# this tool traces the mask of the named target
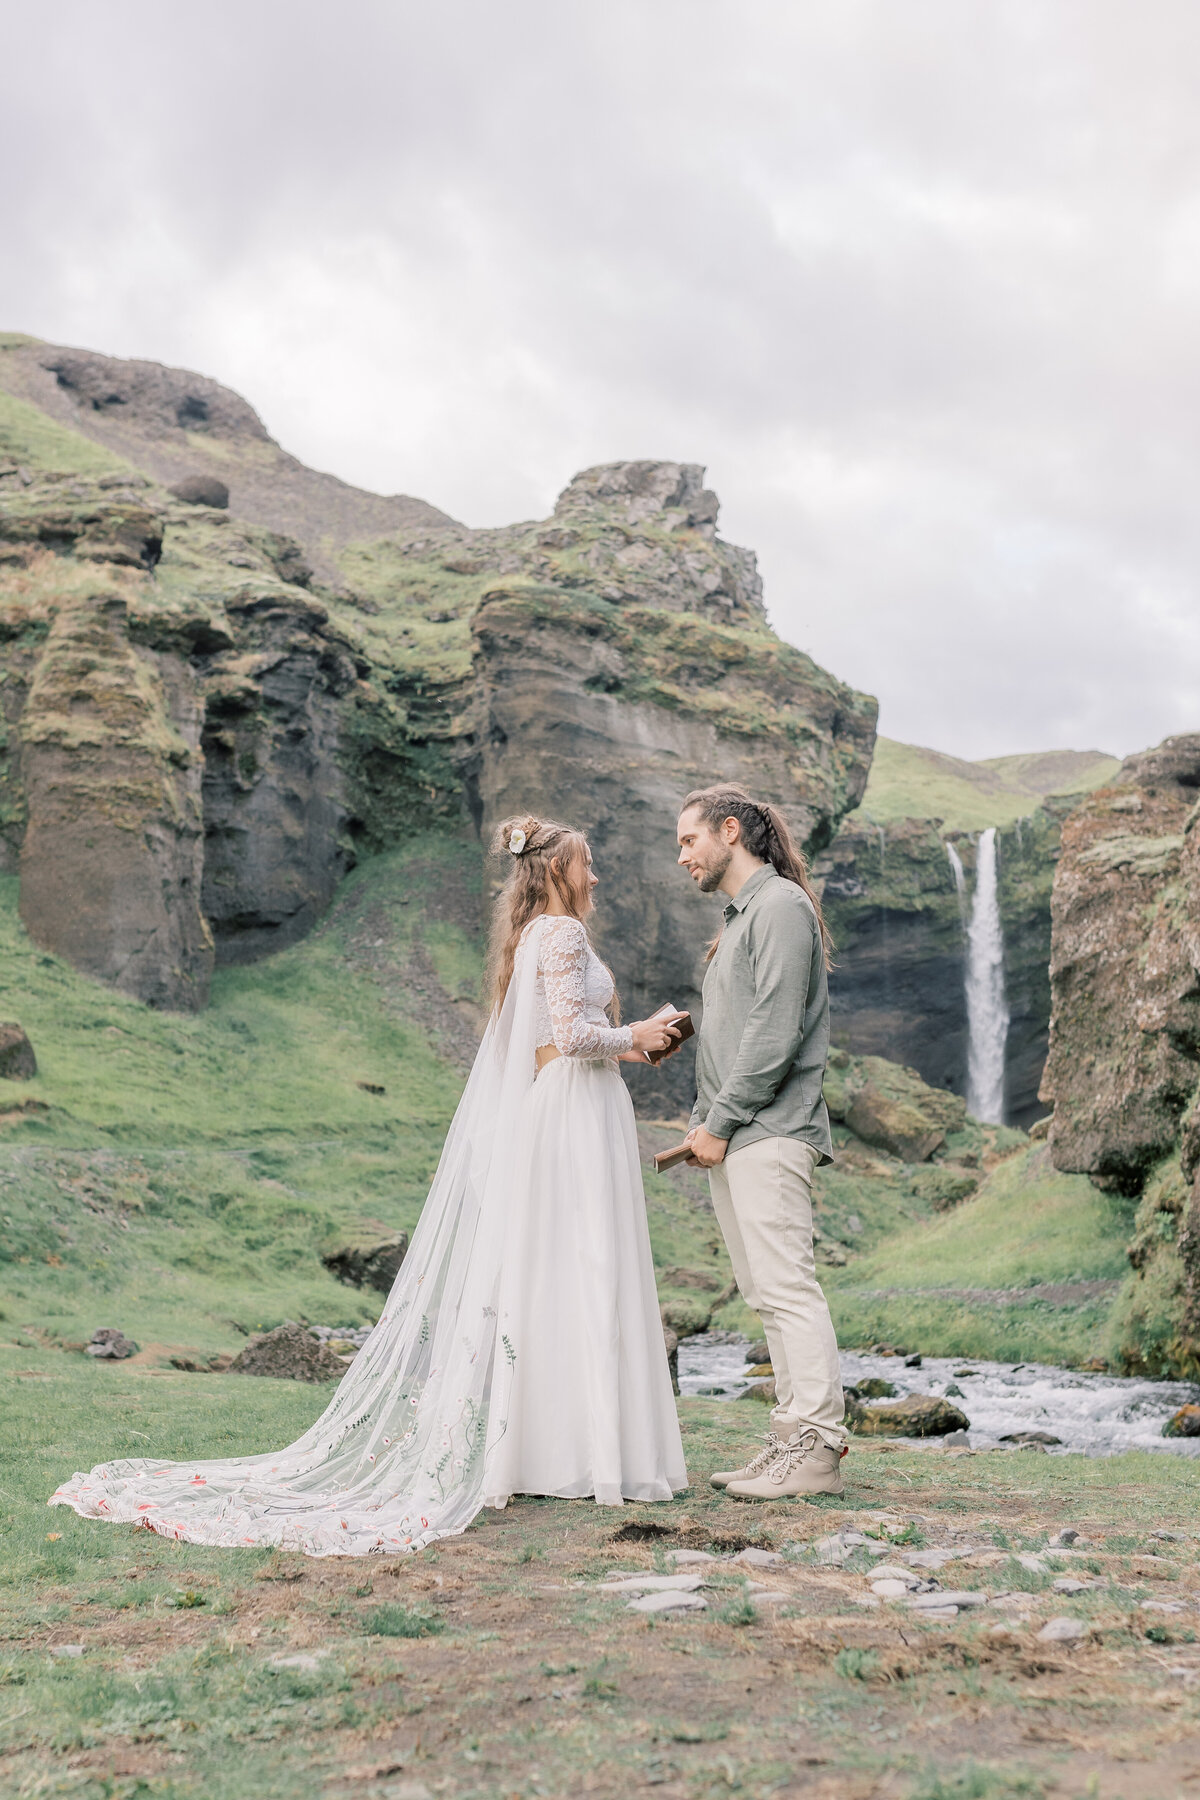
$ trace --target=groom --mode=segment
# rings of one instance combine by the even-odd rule
[[[743,1300],[759,1314],[770,1351],[777,1398],[765,1447],[740,1469],[712,1474],[712,1484],[743,1500],[844,1493],[840,1462],[845,1453],[844,1406],[834,1328],[814,1268],[810,1178],[816,1165],[832,1161],[830,1127],[821,1090],[829,1043],[827,976],[828,940],[817,898],[783,816],[733,783],[690,793],[678,820],[679,861],[703,892],[725,896],[724,923],[709,953],[697,1061],[697,1099],[688,1136],[693,1163],[708,1169],[712,1198]]]

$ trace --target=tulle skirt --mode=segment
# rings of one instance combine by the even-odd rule
[[[592,1497],[603,1503],[667,1499],[687,1481],[658,1311],[631,1102],[614,1064],[556,1059],[533,1082],[532,1010],[525,992],[488,1032],[447,1141],[433,1188],[382,1317],[319,1420],[294,1445],[255,1456],[185,1463],[125,1458],[70,1477],[50,1499],[88,1517],[143,1525],[167,1537],[214,1546],[272,1545],[316,1556],[394,1554],[464,1531],[483,1504],[502,1505],[515,1493]],[[510,1025],[516,1048],[498,1038]]]
[[[524,1101],[513,1141],[517,1196],[500,1282],[498,1376],[502,1404],[493,1403],[485,1470],[485,1504],[496,1506],[515,1493],[592,1498],[603,1504],[667,1499],[688,1485],[659,1312],[632,1105],[615,1064],[562,1057],[547,1064]]]

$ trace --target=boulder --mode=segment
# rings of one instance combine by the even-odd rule
[[[86,1347],[86,1354],[101,1360],[123,1360],[137,1354],[139,1348],[138,1344],[124,1335],[118,1328],[99,1328],[93,1332],[91,1340]]]
[[[846,1417],[851,1429],[858,1434],[889,1437],[932,1437],[969,1429],[970,1421],[957,1407],[943,1397],[913,1394],[891,1404],[866,1404],[848,1400]]]
[[[753,1400],[775,1405],[777,1399],[776,1382],[772,1379],[755,1381],[748,1385],[739,1398],[743,1400]]]
[[[299,1323],[286,1322],[274,1330],[253,1336],[231,1363],[229,1372],[240,1374],[315,1382],[339,1380],[346,1374],[346,1365],[336,1353]]]
[[[229,489],[225,482],[212,475],[192,475],[170,486],[168,490],[175,498],[188,504],[206,506],[218,509],[228,509],[230,497]]]
[[[962,1129],[966,1122],[966,1105],[962,1097],[928,1085],[915,1070],[902,1067],[877,1056],[859,1057],[837,1048],[830,1055],[825,1085],[825,1097],[831,1118],[843,1123],[865,1142],[909,1162],[923,1162],[944,1144],[948,1133]]]
[[[770,1363],[770,1350],[765,1338],[750,1342],[745,1350],[746,1359],[749,1364]]]
[[[711,1320],[711,1305],[706,1305],[701,1299],[671,1299],[664,1300],[660,1306],[660,1315],[664,1325],[676,1333],[679,1338],[694,1336],[707,1330]]]
[[[15,1022],[0,1022],[0,1079],[13,1080],[29,1080],[37,1074],[37,1063],[32,1044],[20,1024]]]
[[[896,1398],[898,1391],[893,1383],[882,1377],[870,1377],[857,1381],[849,1391],[862,1400],[871,1400]]]
[[[1188,1403],[1181,1407],[1163,1427],[1163,1436],[1168,1437],[1200,1437],[1200,1405]]]
[[[343,1245],[322,1255],[322,1263],[336,1278],[350,1285],[372,1288],[385,1295],[390,1293],[408,1248],[408,1233],[401,1232],[385,1239],[364,1244]]]

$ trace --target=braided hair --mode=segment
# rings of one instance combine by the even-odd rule
[[[820,900],[810,881],[806,861],[781,812],[771,804],[754,800],[739,783],[726,783],[690,792],[684,801],[680,812],[698,811],[702,820],[715,831],[728,818],[736,818],[741,828],[741,841],[750,854],[760,861],[771,865],[779,876],[799,886],[808,898],[815,912],[827,970],[832,967],[833,938],[825,921]],[[708,953],[710,958],[716,947],[715,939]]]

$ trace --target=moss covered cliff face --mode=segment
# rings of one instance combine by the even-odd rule
[[[0,342],[0,641],[3,645],[0,853],[21,870],[23,915],[38,941],[103,979],[161,1007],[203,1006],[213,963],[251,960],[309,931],[356,855],[393,846],[417,829],[470,822],[484,837],[500,813],[521,809],[568,817],[592,833],[606,887],[598,931],[630,1005],[694,1002],[698,960],[715,913],[675,868],[674,821],[685,791],[714,779],[741,778],[784,807],[809,848],[824,844],[863,792],[874,739],[875,703],[835,680],[769,630],[753,555],[717,537],[717,503],[696,464],[610,464],[575,477],[547,521],[473,532],[420,502],[363,495],[286,458],[241,398],[187,373],[8,340]],[[655,1103],[682,1101],[689,1077],[681,1062],[654,1090]]]
[[[1049,1016],[1050,897],[1062,821],[1088,789],[1120,767],[1116,760],[1095,753],[1055,752],[972,764],[928,750],[880,739],[862,806],[847,818],[815,867],[838,946],[837,967],[831,979],[835,1040],[853,1050],[911,1064],[929,1081],[964,1094],[967,1080],[968,1031],[965,994],[966,930],[979,832],[990,825],[998,827],[998,883],[1010,1020],[1006,1051],[1005,1118],[1026,1126],[1046,1111],[1037,1094],[1046,1054]],[[946,845],[953,844],[966,872],[967,895],[959,899]]]
[[[1116,1354],[1127,1367],[1158,1373],[1200,1372],[1200,947],[1200,735],[1189,733],[1126,760],[1116,781],[1095,794],[1067,820],[1053,896],[1052,1015],[1043,1096],[1055,1106],[1049,1146],[1057,1168],[1086,1173],[1101,1188],[1141,1199],[1129,1253],[1132,1270],[1114,1325]]]

